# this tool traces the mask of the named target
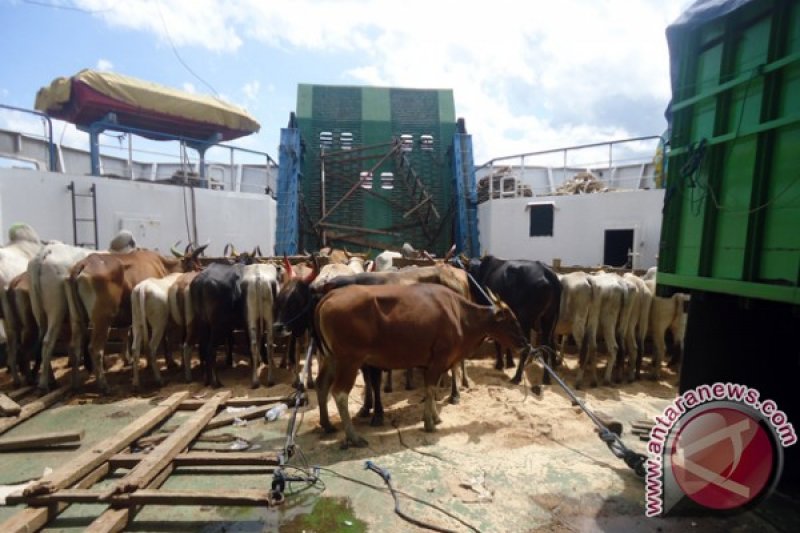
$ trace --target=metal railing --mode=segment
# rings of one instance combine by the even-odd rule
[[[504,168],[508,169],[508,176],[514,177],[517,181],[530,189],[542,189],[546,192],[555,193],[558,186],[556,179],[563,183],[568,179],[567,173],[573,174],[587,170],[603,174],[610,172],[612,180],[618,182],[629,178],[614,177],[616,169],[627,168],[651,163],[656,153],[656,145],[643,156],[646,151],[632,147],[636,144],[663,140],[660,135],[646,136],[522,153],[494,158],[475,168],[481,181]],[[488,179],[489,198],[517,196],[509,191],[501,190],[499,196],[495,194],[494,183],[497,177],[501,179],[507,176],[496,176]],[[538,172],[546,174],[547,186],[541,187],[530,184],[526,174]],[[645,175],[643,166],[641,173],[637,176],[628,179],[643,183],[653,176]]]
[[[18,112],[25,113],[37,116],[46,122],[47,126],[47,133],[46,137],[48,158],[48,169],[53,172],[57,171],[56,161],[56,154],[55,145],[53,141],[53,130],[51,117],[39,111],[22,108],[5,104],[0,104],[0,108]]]

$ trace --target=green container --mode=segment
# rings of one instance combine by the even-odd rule
[[[706,291],[794,304],[800,303],[800,2],[755,1],[715,19],[669,31],[673,69],[672,123],[659,264],[659,284],[675,290]]]
[[[385,248],[398,249],[405,242],[442,255],[452,244],[453,218],[452,173],[449,154],[456,129],[453,90],[435,90],[300,84],[298,88],[297,122],[305,147],[302,182],[300,249],[314,250],[326,243],[353,251],[381,251]],[[393,143],[403,136],[409,141],[410,151],[403,151],[400,157],[389,155]],[[372,171],[372,178],[353,189],[363,172]],[[424,194],[429,195],[432,209],[419,203]]]

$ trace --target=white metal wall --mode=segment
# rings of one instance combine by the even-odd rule
[[[97,191],[99,247],[104,249],[116,233],[123,228],[133,232],[139,245],[166,253],[175,241],[188,242],[186,217],[191,227],[192,190],[180,186],[18,169],[0,169],[0,226],[3,243],[7,238],[8,227],[17,222],[30,223],[43,239],[54,239],[73,244],[73,232],[71,197],[67,185],[74,180],[78,193],[88,193],[90,185],[95,182]],[[276,203],[270,195],[194,189],[198,242],[211,241],[206,255],[221,255],[225,244],[230,241],[240,250],[248,250],[259,244],[265,256],[273,253],[275,235]],[[93,241],[92,224],[79,224],[79,241]],[[91,200],[79,198],[78,216],[91,216]]]
[[[634,259],[636,268],[648,268],[656,265],[661,227],[664,189],[561,196],[546,196],[500,199],[491,200],[478,205],[480,239],[483,252],[509,259],[523,259],[540,260],[548,264],[555,258],[560,258],[563,266],[600,266],[603,261],[605,230],[618,229],[634,229],[634,252],[640,254]],[[529,237],[529,216],[528,203],[554,202],[553,236]]]

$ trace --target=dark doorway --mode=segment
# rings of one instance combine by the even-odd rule
[[[605,230],[604,254],[603,265],[618,267],[629,266],[630,259],[628,253],[633,247],[634,229],[622,229],[620,230]]]

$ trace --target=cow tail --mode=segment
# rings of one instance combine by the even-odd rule
[[[78,288],[78,278],[83,271],[84,265],[81,264],[78,268],[72,270],[66,284],[66,295],[70,312],[75,312],[75,319],[80,323],[80,327],[85,330],[89,321],[88,313],[83,304]]]
[[[36,260],[29,263],[28,271],[30,276],[30,291],[31,309],[38,328],[40,337],[43,337],[46,327],[42,301],[43,295],[41,284],[41,261]]]
[[[548,319],[546,331],[543,331],[544,336],[543,343],[551,348],[555,348],[555,330],[560,314],[561,307],[564,303],[563,300],[565,296],[558,276],[550,269],[545,267],[545,276],[553,289],[554,293],[551,303],[545,315]]]
[[[140,329],[140,346],[149,346],[149,334],[147,321],[146,302],[146,291],[139,287],[133,287],[136,293],[138,288],[139,311],[140,315],[139,325]],[[155,354],[153,354],[154,358]]]

